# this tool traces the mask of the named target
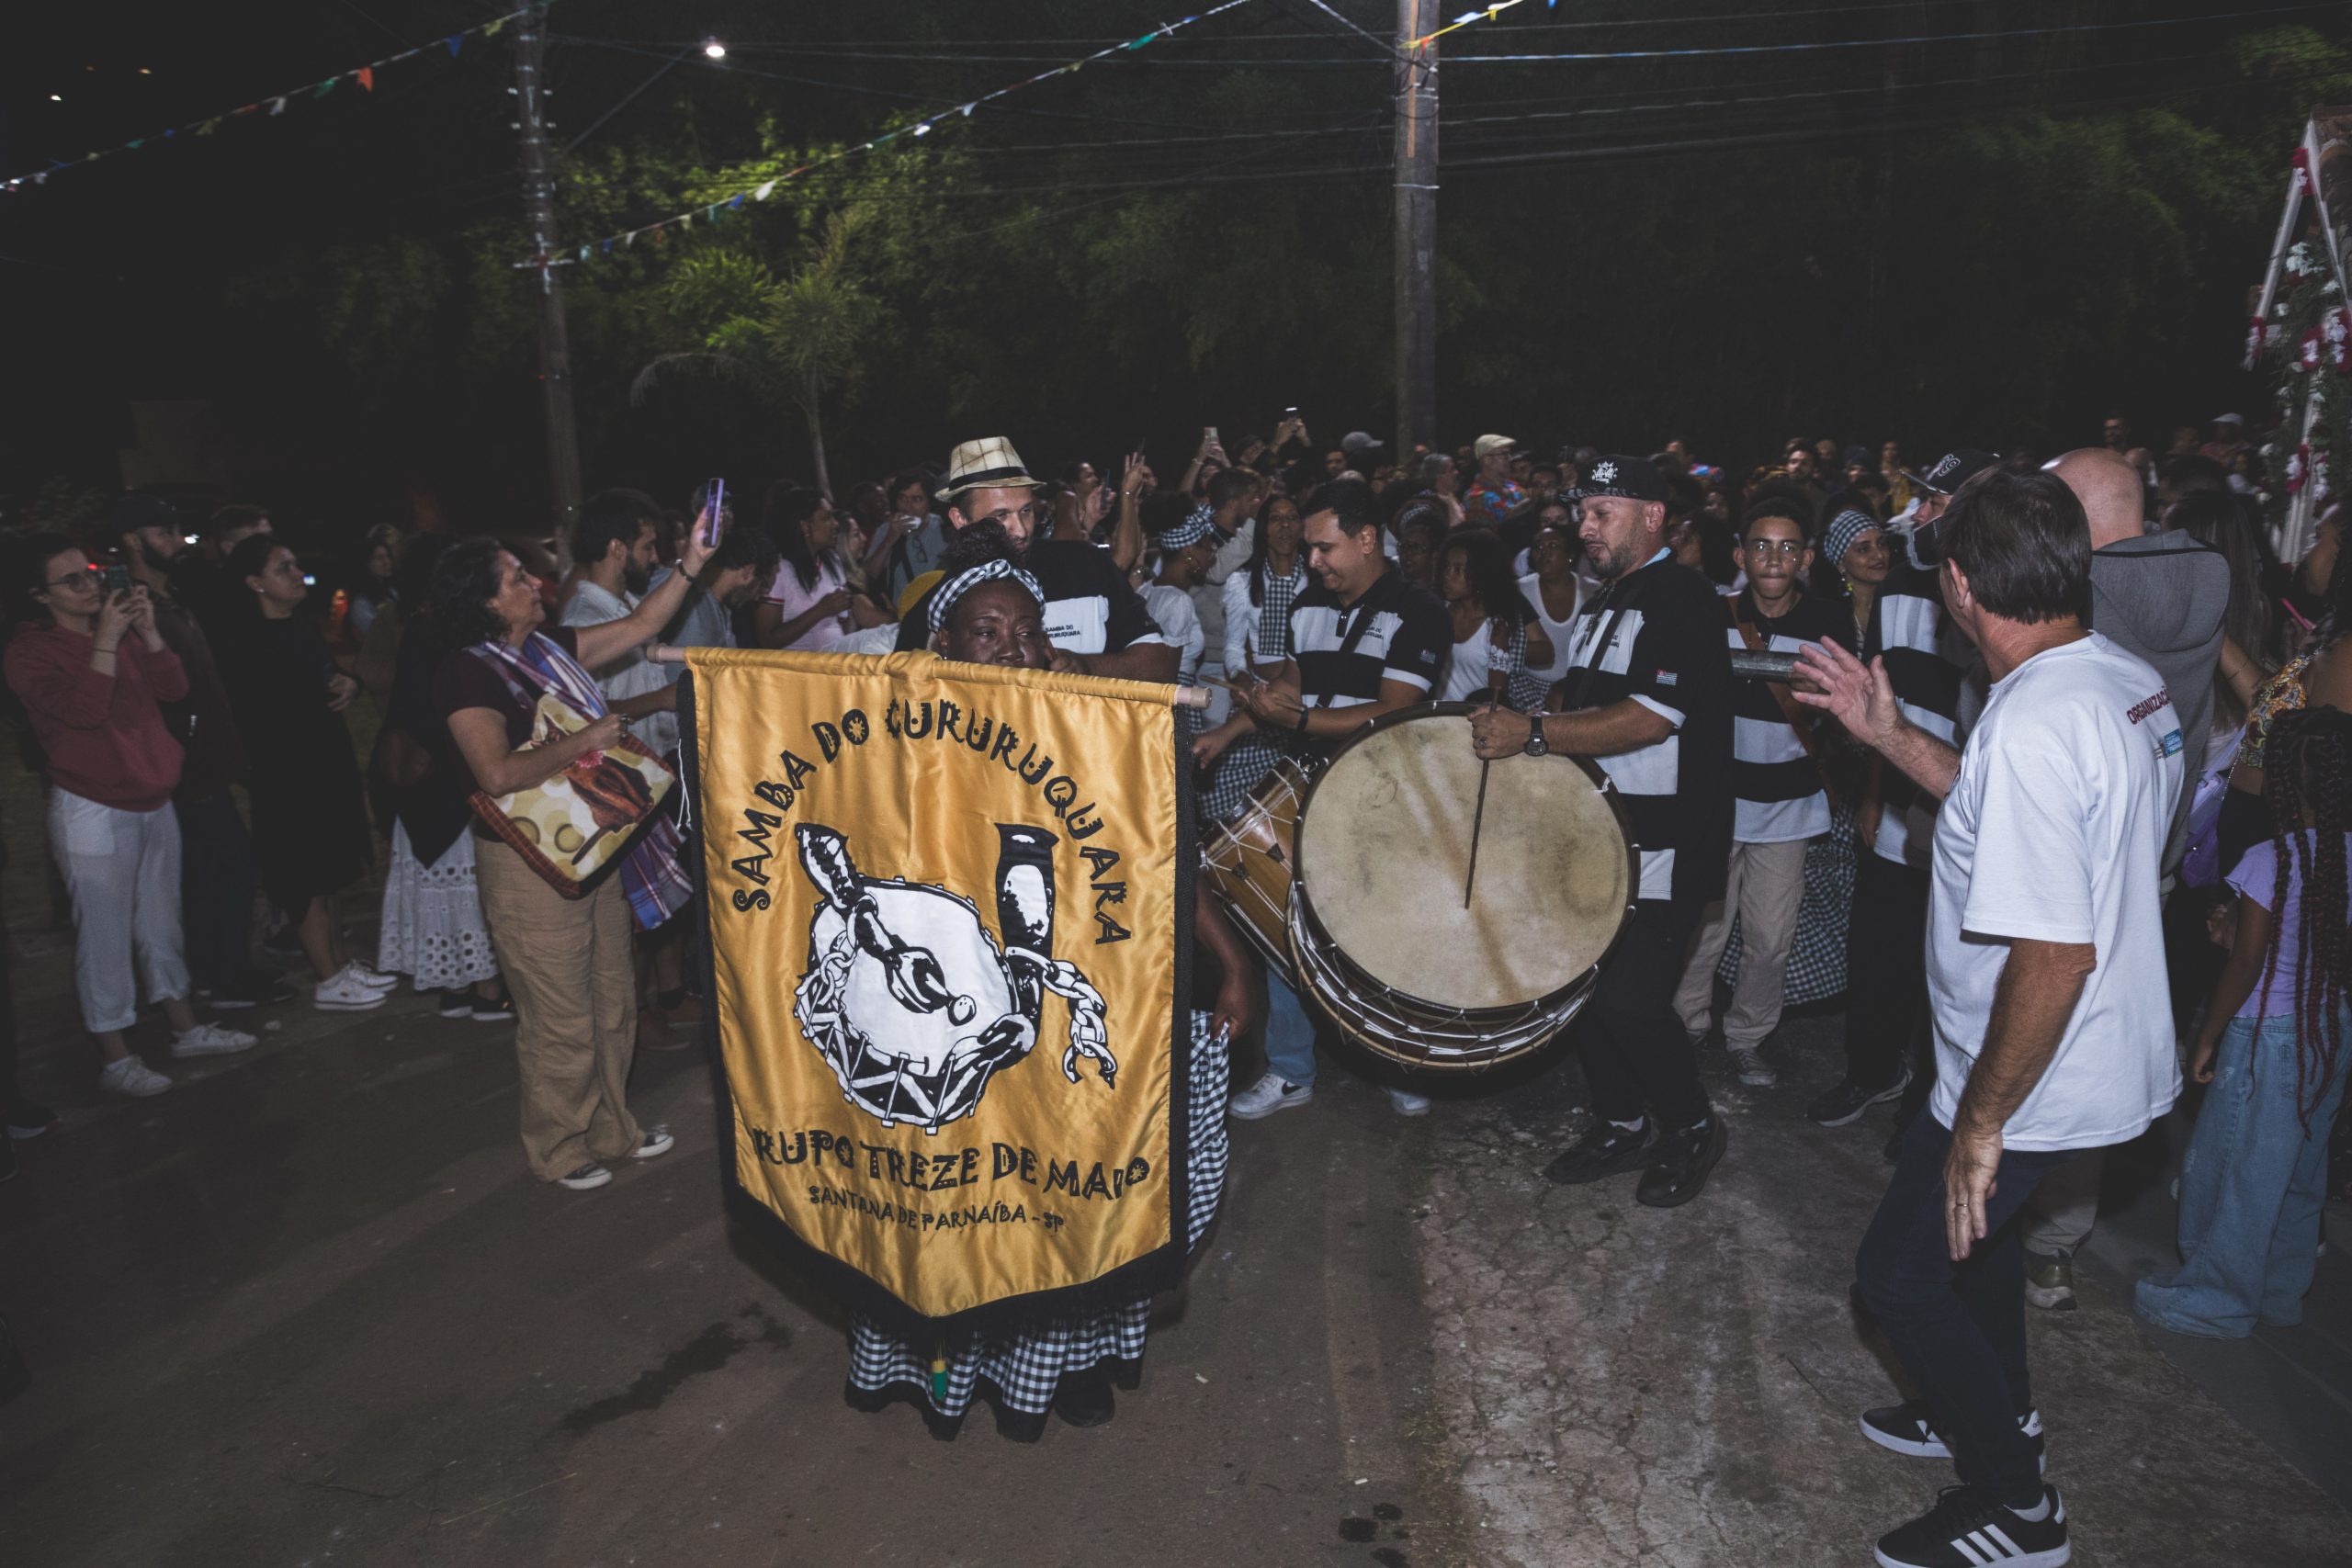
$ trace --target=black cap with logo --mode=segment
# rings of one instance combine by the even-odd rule
[[[1663,475],[1646,457],[1613,453],[1599,458],[1585,470],[1577,486],[1565,492],[1565,498],[1575,502],[1589,497],[1616,497],[1645,502],[1666,502],[1670,494]]]

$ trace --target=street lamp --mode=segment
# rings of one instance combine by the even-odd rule
[[[726,46],[715,38],[706,41],[703,47],[703,52],[707,58],[715,61],[722,60],[728,55]]]

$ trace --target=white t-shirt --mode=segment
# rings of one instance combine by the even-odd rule
[[[634,650],[591,671],[608,699],[616,701],[658,690],[672,682],[664,668],[650,661],[641,650]],[[640,599],[626,593],[616,596],[582,577],[561,615],[560,625],[574,627],[594,626],[623,618],[633,611]],[[632,733],[650,750],[663,755],[677,746],[679,734],[674,714],[656,711],[631,721]]]
[[[2182,734],[2162,679],[2144,662],[2096,634],[2037,655],[1995,686],[1935,827],[1927,968],[1939,1058],[1932,1112],[1951,1126],[1965,1082],[1984,1041],[2009,938],[2093,945],[2097,960],[2047,1070],[2002,1130],[2006,1148],[2038,1151],[2101,1147],[2131,1139],[2170,1108],[2180,1089],[2159,906],[2161,863],[2182,777]]]
[[[1141,587],[1139,593],[1166,641],[1180,649],[1180,684],[1197,685],[1199,670],[1207,641],[1190,592],[1153,581]]]
[[[844,577],[831,557],[819,558],[814,582],[804,588],[796,569],[788,562],[779,562],[768,600],[778,606],[782,621],[787,623],[808,614],[823,599],[845,587]],[[787,648],[804,651],[829,651],[852,629],[847,614],[826,616],[800,634]]]

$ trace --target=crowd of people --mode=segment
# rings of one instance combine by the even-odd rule
[[[1866,1414],[1864,1435],[1899,1451],[1955,1458],[1966,1487],[1881,1543],[1882,1562],[1935,1562],[1951,1538],[2036,1542],[1990,1561],[2063,1561],[2064,1509],[2041,1481],[2021,1314],[2073,1305],[2072,1259],[2096,1221],[2101,1155],[2170,1110],[2183,1058],[2206,1092],[2182,1178],[2181,1268],[2140,1282],[2138,1310],[2165,1328],[2222,1337],[2298,1320],[2311,1277],[2344,1077],[2352,588],[2333,510],[2301,561],[2274,560],[2236,416],[2152,454],[2110,417],[2095,445],[2053,457],[1792,438],[1775,461],[1735,472],[1671,440],[1652,453],[1538,452],[1496,433],[1452,452],[1396,452],[1363,431],[1321,447],[1296,413],[1229,446],[1209,428],[1172,484],[1140,453],[1037,475],[1002,436],[830,496],[781,482],[745,517],[616,489],[589,499],[567,541],[369,532],[330,606],[260,508],[222,507],[197,526],[154,496],[125,494],[92,529],[12,541],[6,675],[48,793],[50,841],[76,930],[75,987],[107,1093],[147,1097],[172,1085],[127,1044],[141,997],[164,1013],[175,1057],[248,1050],[254,1033],[198,1016],[301,1000],[257,953],[256,890],[320,1010],[372,1010],[405,979],[456,1018],[514,1023],[527,1165],[543,1180],[587,1190],[673,1143],[627,1108],[633,1052],[695,1043],[679,841],[658,814],[585,897],[559,893],[481,803],[518,798],[580,757],[622,746],[675,761],[678,668],[655,645],[863,652],[910,649],[1210,689],[1189,746],[1202,820],[1228,819],[1283,761],[1313,762],[1376,717],[1437,699],[1471,705],[1464,742],[1483,757],[1575,754],[1607,775],[1638,850],[1632,910],[1573,1033],[1593,1118],[1545,1174],[1568,1186],[1634,1175],[1639,1202],[1670,1208],[1700,1198],[1729,1143],[1702,1065],[1758,1090],[1800,1077],[1810,1121],[1834,1131],[1891,1107],[1890,1187],[1857,1259],[1860,1290],[1923,1397]],[[1310,1103],[1319,1060],[1363,1065],[1284,974],[1265,974],[1263,1015],[1234,994],[1239,944],[1204,933],[1219,1016],[1263,1024],[1264,1071],[1232,1089],[1229,1115],[1255,1121]],[[1141,1320],[974,1355],[1024,1385],[1008,1429],[1109,1416],[1097,1366],[1134,1359]],[[1800,1061],[1780,1044],[1784,1010],[1843,998],[1843,1060]],[[347,950],[344,899],[383,863],[374,961]],[[888,1396],[906,1356],[862,1339],[853,1403]],[[22,1141],[53,1122],[0,1061],[8,1127]],[[1795,655],[1794,679],[1734,678],[1734,653]],[[364,767],[347,719],[363,698],[379,716]],[[1400,1115],[1430,1104],[1402,1079],[1384,1084]]]

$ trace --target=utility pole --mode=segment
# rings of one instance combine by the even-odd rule
[[[1398,0],[1394,201],[1395,243],[1394,265],[1397,459],[1400,467],[1408,461],[1415,443],[1436,441],[1436,337],[1434,271],[1438,153],[1438,55],[1435,41],[1413,47],[1440,26],[1438,0]]]
[[[546,430],[548,473],[559,558],[566,559],[581,501],[579,452],[564,304],[555,263],[554,176],[545,118],[544,4],[535,3],[523,15],[515,37],[515,67],[524,197],[533,245],[532,259],[521,265],[533,274],[537,290],[540,382]]]

